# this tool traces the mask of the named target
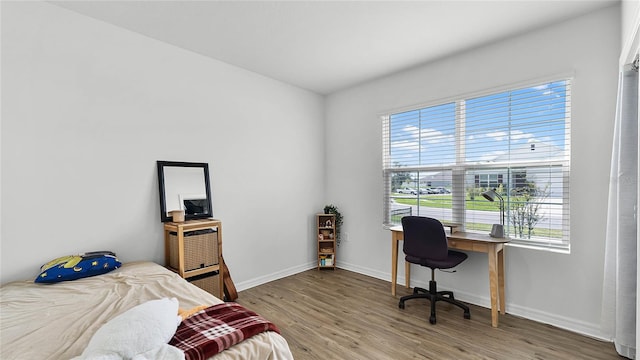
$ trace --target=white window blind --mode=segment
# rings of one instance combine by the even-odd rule
[[[385,182],[384,207],[386,225],[398,224],[402,216],[409,214],[427,216],[463,224],[467,231],[489,232],[493,223],[500,223],[499,203],[491,203],[480,194],[492,188],[504,198],[504,220],[505,230],[515,243],[539,247],[569,250],[570,111],[571,107],[570,79],[555,81],[474,97],[457,99],[447,103],[387,115],[383,117],[383,174]]]

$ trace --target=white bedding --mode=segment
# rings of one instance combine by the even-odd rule
[[[47,285],[24,281],[8,283],[0,288],[0,358],[4,360],[15,359],[68,359],[81,354],[95,332],[110,319],[134,306],[150,300],[171,297],[178,298],[180,308],[189,309],[201,305],[212,305],[222,302],[218,298],[185,281],[176,274],[155,263],[147,262],[124,263],[120,269],[99,276]],[[220,353],[212,358],[216,360],[259,359],[281,360],[293,358],[285,339],[275,332],[266,332],[257,335]]]

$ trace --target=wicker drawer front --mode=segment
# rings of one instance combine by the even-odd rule
[[[221,294],[220,289],[219,272],[213,272],[215,273],[206,274],[186,279],[194,285],[206,291],[219,298],[220,298]]]
[[[218,251],[218,232],[212,232],[195,235],[190,235],[185,232],[184,241],[184,271],[199,269],[208,266],[217,265],[219,256]],[[179,268],[178,236],[173,233],[169,235],[170,258],[169,261],[169,266],[175,269]]]

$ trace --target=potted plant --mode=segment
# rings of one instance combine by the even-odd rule
[[[333,214],[335,217],[336,237],[336,241],[339,246],[341,239],[341,233],[340,229],[343,222],[343,217],[336,206],[331,204],[324,206],[324,213],[327,214]]]

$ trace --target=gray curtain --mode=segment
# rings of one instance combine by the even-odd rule
[[[638,238],[636,212],[638,185],[638,71],[631,66],[626,66],[620,74],[612,156],[605,254],[605,267],[603,289],[603,312],[602,325],[604,334],[609,334],[619,354],[632,359],[636,359],[636,310],[637,278],[637,246]]]

